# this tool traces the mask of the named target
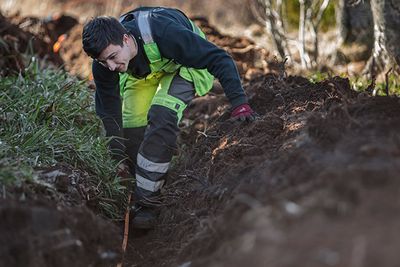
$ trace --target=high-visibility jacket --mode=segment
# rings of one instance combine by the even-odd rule
[[[148,10],[138,11],[134,10],[122,16],[121,19],[122,23],[127,24],[127,19],[135,19],[138,27],[143,44],[144,51],[149,62],[151,73],[145,78],[150,80],[152,76],[159,72],[173,73],[178,71],[180,76],[189,81],[194,83],[196,92],[199,96],[203,96],[212,88],[214,76],[209,73],[207,69],[199,69],[182,66],[173,59],[166,58],[161,55],[160,50],[152,35],[152,29],[150,25],[150,17],[152,11]],[[189,19],[193,32],[204,38],[206,37],[203,32]],[[139,16],[139,12],[143,12],[142,16]],[[160,8],[155,11],[160,12]],[[121,81],[120,85],[124,83]]]
[[[151,8],[143,7],[128,13],[147,10],[151,11],[148,19],[154,41],[158,51],[151,52],[155,45],[146,45],[140,33],[136,19],[127,19],[121,23],[135,38],[138,44],[138,54],[129,62],[128,71],[130,75],[139,79],[147,79],[154,71],[157,66],[157,58],[162,60],[158,62],[169,62],[174,63],[174,67],[181,66],[179,74],[183,77],[198,83],[196,90],[197,94],[201,95],[205,93],[209,84],[209,79],[193,79],[193,76],[204,74],[209,77],[206,72],[194,72],[194,70],[206,70],[220,81],[226,95],[233,108],[248,101],[244,92],[236,66],[233,60],[225,51],[206,40],[198,33],[188,18],[179,10],[168,8]],[[118,72],[113,72],[94,61],[93,66],[93,75],[96,86],[96,112],[103,121],[107,136],[122,136],[122,103],[120,95],[120,76]],[[111,149],[122,150],[120,142],[111,143]],[[199,85],[200,81],[204,81],[204,86]]]
[[[152,98],[152,104],[161,105],[176,111],[180,122],[183,111],[186,106],[178,98],[171,97],[167,94],[157,94],[153,98],[158,82],[171,82],[165,79],[161,80],[164,74],[180,73],[178,74],[186,80],[193,83],[197,95],[202,96],[209,92],[212,87],[214,78],[206,69],[197,69],[183,66],[172,59],[162,57],[159,48],[152,35],[152,30],[149,22],[151,13],[151,10],[142,10],[127,13],[120,18],[120,22],[125,23],[134,20],[137,25],[143,45],[144,52],[149,62],[150,73],[146,77],[146,82],[140,82],[140,78],[136,78],[130,73],[120,73],[120,87],[121,95],[124,101],[122,108],[123,118],[123,124],[124,128],[133,128],[147,125],[147,110],[138,111],[138,105],[148,109],[148,105],[144,103],[137,103],[136,101],[147,101]],[[189,20],[194,32],[204,38],[204,34],[193,22]],[[137,99],[136,87],[141,87],[141,95],[147,92],[145,99]],[[126,101],[135,101],[134,103],[126,103]],[[164,85],[167,89],[170,85]],[[131,116],[131,114],[136,114],[136,116]],[[127,100],[124,99],[125,94]],[[127,110],[131,108],[135,110]]]

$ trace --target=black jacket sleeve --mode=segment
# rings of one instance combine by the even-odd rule
[[[152,29],[156,29],[153,33],[155,40],[159,47],[161,55],[174,60],[178,63],[184,66],[201,69],[205,68],[220,81],[226,95],[230,101],[232,108],[247,102],[247,98],[244,92],[236,65],[230,55],[224,50],[199,36],[186,26],[173,20],[167,21],[157,17],[152,20]],[[165,25],[165,27],[160,27],[160,25]]]
[[[93,61],[92,69],[94,80],[96,86],[95,103],[96,112],[102,121],[106,132],[106,137],[113,137],[109,144],[109,147],[113,157],[114,158],[119,161],[125,158],[124,153],[125,148],[122,137],[123,133],[122,128],[122,112],[119,88],[119,76],[118,72],[113,72],[104,67],[96,61]]]

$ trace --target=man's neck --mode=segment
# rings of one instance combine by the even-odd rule
[[[137,55],[138,51],[138,45],[134,36],[133,35],[129,35],[129,39],[131,51],[131,59],[132,59]]]

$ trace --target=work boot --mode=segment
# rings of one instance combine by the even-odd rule
[[[155,227],[158,215],[154,208],[150,207],[143,206],[138,204],[136,204],[131,207],[131,216],[132,214],[131,225],[132,227],[138,229],[152,229]]]

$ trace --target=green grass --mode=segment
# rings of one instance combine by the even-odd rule
[[[31,64],[28,70],[22,75],[11,77],[0,78],[0,184],[6,187],[18,186],[27,181],[34,181],[38,179],[35,169],[50,167],[62,163],[88,173],[90,184],[98,188],[99,205],[103,214],[114,219],[119,218],[126,198],[125,188],[121,186],[115,172],[116,163],[110,158],[107,148],[107,140],[101,136],[101,123],[97,118],[93,109],[93,92],[89,91],[85,83],[69,76],[62,71],[48,70],[39,70],[36,64]]]
[[[329,78],[329,73],[325,72],[313,72],[308,78],[311,82],[315,83],[320,82]]]

